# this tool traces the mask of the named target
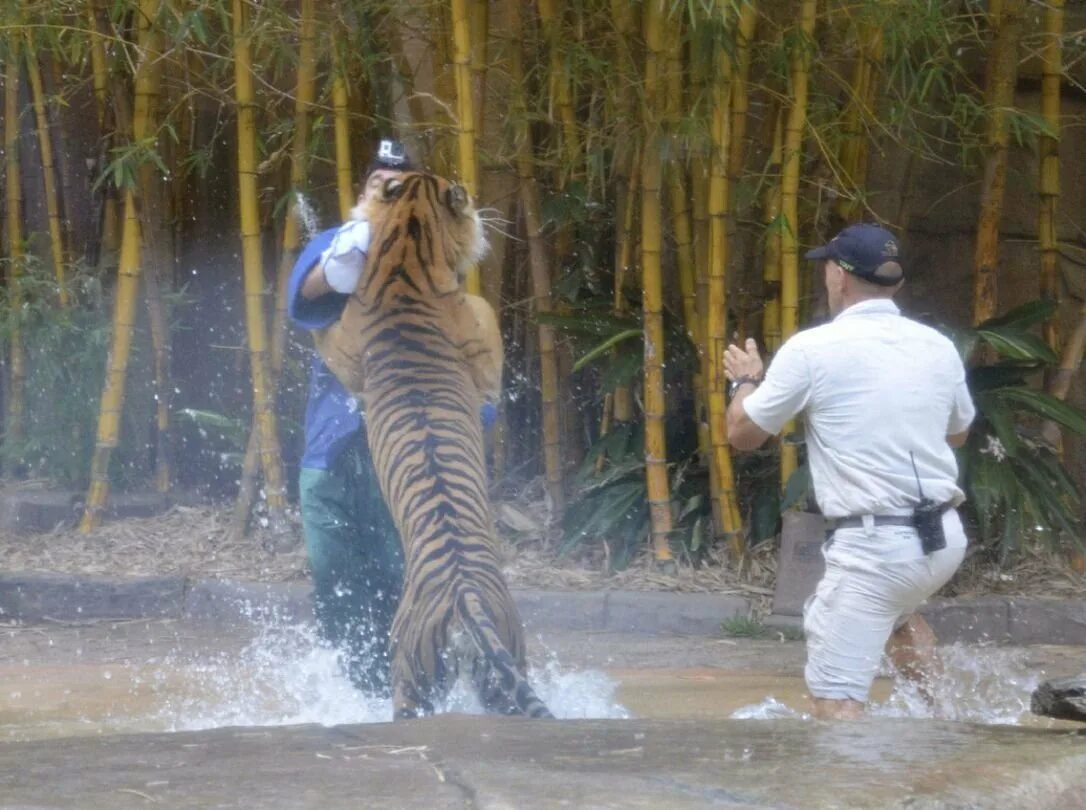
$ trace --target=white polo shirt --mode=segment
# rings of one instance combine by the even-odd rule
[[[939,503],[960,504],[965,498],[957,483],[957,463],[945,436],[965,431],[976,415],[965,380],[964,367],[952,342],[936,330],[904,317],[890,299],[874,299],[849,306],[831,322],[796,334],[780,348],[767,370],[764,382],[743,400],[742,407],[753,422],[768,433],[777,435],[788,420],[804,412],[808,459],[817,502],[827,518],[869,514],[910,514],[920,496],[909,453],[913,456],[924,495]]]

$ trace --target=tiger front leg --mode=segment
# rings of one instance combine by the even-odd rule
[[[484,402],[497,405],[501,397],[504,352],[497,317],[491,305],[481,296],[465,294],[464,299],[466,305],[462,323],[462,334],[465,356],[474,382]]]

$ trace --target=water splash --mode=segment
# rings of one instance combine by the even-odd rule
[[[300,191],[296,191],[294,211],[306,233],[306,240],[312,240],[319,230],[319,225],[316,213],[310,201]]]
[[[934,679],[932,686],[933,701],[929,704],[913,684],[903,679],[896,679],[894,691],[886,703],[873,707],[872,714],[885,717],[916,717],[988,724],[1019,724],[1024,716],[1029,715],[1030,695],[1044,678],[1044,672],[1029,667],[1029,650],[982,647],[954,644],[939,648],[943,672]]]
[[[311,723],[329,725],[386,722],[393,720],[392,704],[389,699],[367,698],[355,689],[344,674],[339,654],[320,641],[311,625],[274,622],[263,625],[257,637],[238,654],[220,654],[198,661],[167,661],[160,671],[158,690],[162,697],[154,721],[170,731],[197,730],[225,726],[260,726]],[[542,666],[530,670],[529,677],[541,698],[558,718],[627,718],[628,712],[614,701],[617,684],[601,672],[566,669],[553,656]],[[438,711],[482,714],[482,705],[465,678],[458,681]]]
[[[736,710],[730,715],[730,719],[750,719],[763,720],[786,719],[809,719],[809,715],[794,710],[770,695],[760,703],[742,707]]]
[[[1044,672],[1030,666],[1028,650],[970,646],[958,643],[939,648],[942,671],[932,683],[932,702],[927,701],[914,684],[902,678],[896,678],[893,691],[884,703],[871,703],[868,713],[875,717],[936,719],[992,725],[1019,725],[1029,714],[1030,696],[1045,676]],[[811,715],[794,710],[769,695],[763,702],[741,707],[729,716],[734,719],[811,719]],[[884,660],[882,674],[893,675],[891,667]]]

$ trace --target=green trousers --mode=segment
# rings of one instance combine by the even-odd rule
[[[364,431],[358,443],[343,452],[329,469],[302,469],[300,475],[300,506],[306,545],[313,581],[313,606],[321,637],[341,652],[349,680],[367,694],[386,696],[389,692],[389,642],[392,618],[399,603],[403,576],[403,555],[398,533],[381,493]]]

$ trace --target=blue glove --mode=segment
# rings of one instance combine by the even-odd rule
[[[496,421],[498,413],[497,407],[492,402],[485,402],[480,409],[480,418],[484,429],[490,428]]]

